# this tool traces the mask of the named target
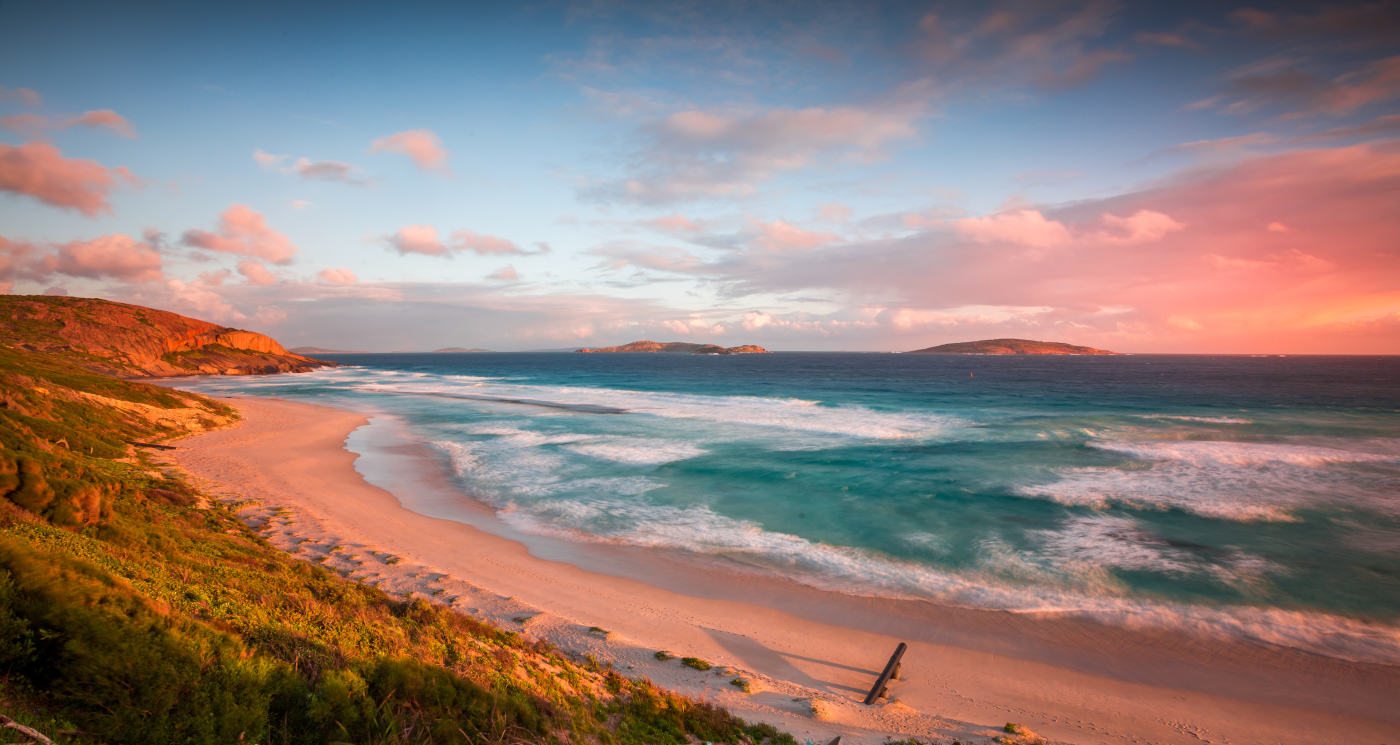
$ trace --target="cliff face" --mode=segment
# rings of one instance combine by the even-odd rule
[[[611,347],[577,349],[577,353],[671,353],[694,354],[729,354],[752,353],[768,353],[768,350],[756,345],[747,345],[729,348],[712,345],[681,342],[661,343],[650,341],[638,341],[626,345]]]
[[[0,343],[37,352],[65,354],[87,369],[121,375],[175,376],[201,374],[256,374],[282,372],[303,372],[333,364],[289,352],[271,338],[262,334],[230,328],[164,311],[96,299],[40,296],[0,296]]]
[[[1057,342],[1046,342],[1017,339],[996,339],[970,342],[946,344],[914,351],[910,353],[939,354],[1054,355],[1117,355],[1115,352]]]

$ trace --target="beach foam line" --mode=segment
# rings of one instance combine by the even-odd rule
[[[568,540],[681,551],[730,559],[745,569],[848,595],[927,601],[956,608],[1081,617],[1135,630],[1174,631],[1225,640],[1242,640],[1293,648],[1349,661],[1400,664],[1400,627],[1355,620],[1324,613],[1241,606],[1209,606],[1131,597],[1092,560],[1066,561],[1019,552],[990,540],[984,547],[983,571],[960,572],[940,570],[863,550],[814,542],[799,536],[762,530],[759,525],[722,516],[704,507],[678,507],[601,498],[590,500],[564,499],[521,504],[509,500],[498,506],[497,516],[510,527],[526,533]],[[1165,560],[1186,571],[1185,556],[1144,546],[1116,558],[1139,569]],[[1271,568],[1264,560],[1242,554],[1228,558],[1225,570],[1239,573],[1238,583]],[[1009,571],[1035,583],[1016,586],[995,575]],[[1088,530],[1126,529],[1127,523],[1088,523]],[[1213,571],[1206,567],[1191,567],[1189,571]]]

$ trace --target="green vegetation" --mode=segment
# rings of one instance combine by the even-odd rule
[[[753,685],[749,680],[742,678],[736,678],[730,681],[730,685],[737,687],[745,693],[753,693]]]
[[[225,506],[153,467],[145,451],[127,443],[163,441],[184,431],[162,419],[87,399],[79,391],[162,409],[203,410],[212,416],[232,413],[214,401],[87,373],[53,359],[0,347],[0,712],[61,742],[78,741],[58,733],[82,730],[84,743],[435,743],[530,742],[647,743],[795,741],[767,725],[749,725],[722,709],[598,667],[581,665],[548,646],[421,599],[399,599],[274,549]]]
[[[681,660],[682,665],[701,671],[706,671],[710,670],[712,666],[707,662],[702,659],[691,657],[683,657]]]
[[[666,651],[657,651],[654,655],[655,659],[662,661],[666,661],[675,658]]]

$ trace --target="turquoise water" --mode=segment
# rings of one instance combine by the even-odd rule
[[[349,355],[332,357],[354,366],[295,376],[190,379],[181,386],[204,392],[268,395],[378,412],[445,456],[463,498],[486,504],[513,529],[573,541],[616,543],[723,557],[736,566],[839,592],[919,599],[960,607],[1085,615],[1110,623],[1282,644],[1342,658],[1400,664],[1400,358],[1144,356],[1118,357],[1007,357],[810,353],[736,356],[519,354]]]

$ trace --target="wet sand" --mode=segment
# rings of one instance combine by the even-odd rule
[[[859,597],[827,592],[726,566],[721,560],[700,563],[660,551],[537,540],[518,541],[471,526],[494,519],[479,505],[456,494],[427,448],[401,447],[401,469],[420,481],[414,493],[398,496],[365,482],[344,442],[368,417],[316,405],[259,398],[233,398],[246,420],[236,428],[185,438],[177,450],[162,454],[223,500],[252,500],[241,513],[279,547],[395,593],[415,593],[578,653],[613,661],[625,674],[644,675],[667,687],[713,699],[748,719],[766,721],[819,744],[840,733],[847,743],[881,743],[886,736],[986,740],[1010,720],[1055,740],[1078,743],[1149,742],[1285,743],[1400,742],[1400,668],[1335,660],[1284,648],[1196,639],[1181,634],[1140,632],[1054,615],[951,609],[920,601]],[[860,702],[899,641],[909,643],[901,679],[890,686],[890,701],[868,708]],[[723,669],[704,673],[653,658],[657,650],[706,659]],[[736,676],[754,682],[752,694],[729,684]]]

